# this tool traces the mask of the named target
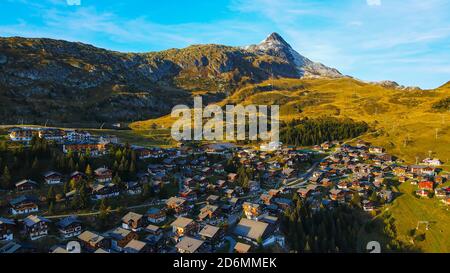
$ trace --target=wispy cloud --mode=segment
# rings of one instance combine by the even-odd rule
[[[366,0],[367,4],[370,6],[381,6],[382,3],[381,0]]]
[[[0,26],[0,32],[5,36],[45,37],[92,43],[99,45],[97,41],[102,37],[107,41],[112,41],[116,44],[115,49],[121,50],[121,43],[126,48],[130,48],[129,44],[134,44],[137,51],[148,51],[149,48],[145,49],[145,45],[158,45],[151,49],[159,50],[174,47],[184,47],[192,44],[207,43],[226,43],[231,40],[235,40],[235,45],[241,45],[236,37],[240,37],[242,33],[246,33],[243,42],[253,35],[257,37],[264,31],[260,25],[236,20],[223,20],[210,23],[159,24],[153,22],[144,16],[131,19],[123,18],[112,12],[100,12],[92,6],[86,6],[71,11],[61,10],[56,8],[42,9],[42,25],[38,26],[30,24],[25,20],[21,19],[19,23]]]

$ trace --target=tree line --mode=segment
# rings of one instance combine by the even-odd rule
[[[340,119],[328,117],[322,117],[324,118],[310,119],[307,118],[299,120],[293,120],[287,123],[282,123],[280,127],[280,139],[284,144],[300,146],[308,146],[317,145],[329,141],[336,141],[354,138],[368,131],[369,127],[367,123],[363,122],[356,122],[350,119]]]

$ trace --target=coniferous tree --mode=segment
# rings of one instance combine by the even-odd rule
[[[1,184],[4,190],[5,189],[10,189],[12,186],[12,181],[11,176],[7,165],[6,167],[5,165],[1,179]]]
[[[53,215],[54,213],[54,202],[51,202],[49,206],[48,213],[49,215]]]
[[[49,205],[54,202],[56,201],[56,194],[53,186],[51,186],[48,191],[47,196],[47,202]]]
[[[89,163],[86,168],[85,173],[86,174],[88,178],[92,178],[93,174],[92,168],[91,167]]]

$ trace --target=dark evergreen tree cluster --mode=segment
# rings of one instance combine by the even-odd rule
[[[302,146],[318,145],[326,141],[336,141],[354,138],[368,131],[369,127],[366,122],[356,122],[350,119],[340,119],[328,117],[322,117],[324,118],[312,119],[307,118],[300,120],[294,120],[288,123],[281,124],[280,139],[283,143],[291,145]]]
[[[286,210],[282,218],[281,228],[291,249],[298,252],[328,253],[337,252],[356,252],[357,248],[357,236],[362,224],[351,208],[344,206],[339,206],[332,209],[321,209],[318,211],[313,211],[309,205],[297,199],[296,207]]]
[[[121,178],[127,180],[132,180],[136,178],[137,163],[135,151],[132,149],[128,143],[122,147],[118,146],[112,146],[109,152],[111,164],[113,172],[119,176],[115,179]]]
[[[6,142],[1,143],[0,148],[0,185],[2,189],[8,190],[13,187],[13,180],[24,178],[30,178],[35,180],[39,179],[43,168],[50,164],[53,153],[53,146],[44,139],[35,137],[31,140],[29,149],[21,145],[17,147],[9,147]],[[13,174],[17,174],[17,173],[24,177],[14,177]]]

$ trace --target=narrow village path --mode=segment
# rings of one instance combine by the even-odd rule
[[[62,215],[46,216],[47,219],[58,219],[67,217],[72,216],[76,216],[83,217],[99,215],[102,212],[100,211],[96,211],[94,212],[80,213],[68,214]],[[156,202],[153,202],[140,205],[132,206],[124,208],[127,210],[130,210],[148,207],[154,206],[161,205],[162,202],[160,201]],[[111,210],[108,212],[116,212],[120,209],[113,209],[115,210]]]

